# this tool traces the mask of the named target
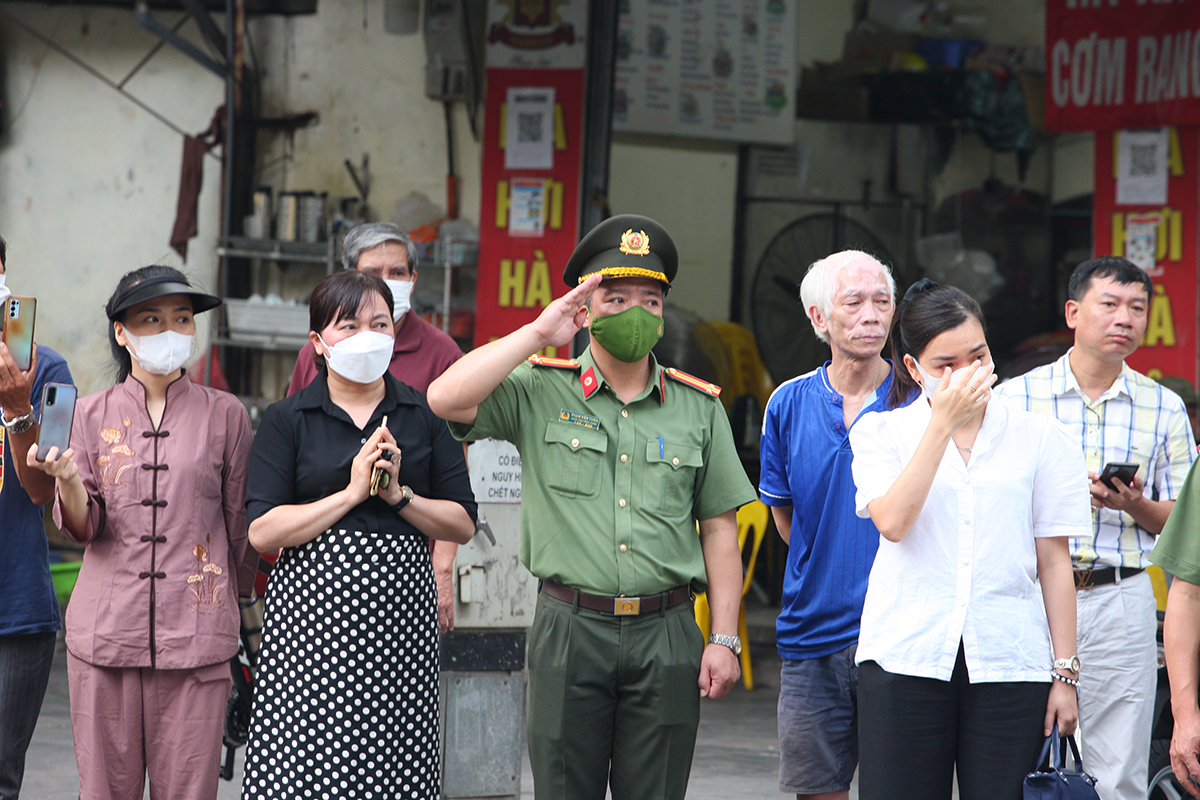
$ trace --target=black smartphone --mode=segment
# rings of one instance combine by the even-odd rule
[[[1109,462],[1104,467],[1099,479],[1111,490],[1118,491],[1112,481],[1113,478],[1117,478],[1127,486],[1131,486],[1140,465],[1135,463]]]
[[[44,461],[51,447],[58,447],[60,455],[68,448],[77,393],[76,387],[69,384],[49,383],[44,386],[41,404],[39,436],[37,442],[37,461]]]

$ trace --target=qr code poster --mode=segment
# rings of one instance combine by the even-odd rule
[[[532,169],[552,169],[554,157],[554,114],[555,92],[553,88],[529,88],[509,87],[507,94],[505,125],[505,168],[509,170]]]
[[[1118,135],[1116,204],[1121,205],[1163,205],[1167,202],[1169,145],[1168,128],[1134,131],[1121,131]]]
[[[1158,233],[1163,219],[1160,213],[1129,215],[1126,219],[1125,257],[1134,264],[1153,276],[1161,275],[1162,270],[1158,268],[1157,258],[1158,254]]]

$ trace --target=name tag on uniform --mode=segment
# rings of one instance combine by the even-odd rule
[[[598,417],[562,409],[559,415],[559,420],[571,424],[596,430],[600,430],[600,421]]]

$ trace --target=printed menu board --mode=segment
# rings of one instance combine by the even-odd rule
[[[796,0],[621,0],[619,18],[613,117],[614,130],[781,144],[793,142],[795,134],[796,43]]]

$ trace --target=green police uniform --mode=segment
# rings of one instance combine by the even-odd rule
[[[704,587],[705,571],[695,520],[717,516],[757,498],[738,460],[728,420],[714,388],[682,373],[662,368],[650,355],[651,379],[642,393],[626,405],[607,387],[588,350],[573,362],[535,357],[515,370],[480,404],[474,425],[450,424],[458,439],[498,438],[514,442],[522,456],[521,559],[534,575],[594,595],[651,595],[682,586]],[[529,645],[529,742],[537,797],[602,796],[610,763],[614,799],[684,797],[699,716],[698,676],[704,643],[687,602],[649,613],[622,615],[582,608],[542,593]]]
[[[1196,466],[1189,471],[1177,500],[1148,559],[1174,576],[1193,584],[1200,585],[1200,536],[1195,535],[1200,522],[1200,475]]]
[[[458,439],[499,438],[515,443],[522,456],[521,560],[542,582],[528,650],[528,740],[537,800],[602,798],[607,783],[615,800],[682,800],[687,788],[699,716],[699,673],[705,643],[694,620],[689,589],[706,585],[705,564],[695,521],[719,516],[757,498],[740,464],[717,387],[677,371],[661,368],[649,354],[650,381],[639,395],[625,404],[607,384],[588,349],[575,361],[534,356],[511,372],[479,406],[474,424],[450,424]],[[676,248],[668,233],[654,219],[624,214],[602,222],[582,239],[564,268],[564,282],[573,287],[590,275],[657,280],[668,290],[679,266]],[[645,341],[630,341],[633,360]],[[634,336],[650,336],[643,325]]]

